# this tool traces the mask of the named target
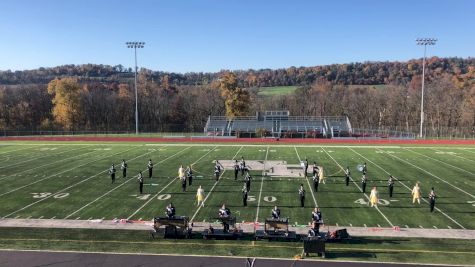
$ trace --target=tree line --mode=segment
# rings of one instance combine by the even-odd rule
[[[343,64],[308,68],[293,68],[274,70],[223,71],[218,73],[170,74],[141,69],[138,78],[139,119],[142,131],[152,132],[161,131],[173,131],[192,132],[202,131],[209,115],[225,115],[229,117],[254,114],[260,110],[289,110],[292,115],[347,115],[355,128],[387,129],[417,132],[420,119],[420,109],[421,67],[418,61]],[[19,130],[122,131],[134,131],[135,94],[129,70],[121,66],[83,65],[79,66],[70,65],[53,68],[18,72],[0,72],[0,131]],[[475,59],[431,58],[427,66],[425,107],[426,133],[433,136],[452,134],[456,132],[473,136],[475,129]],[[297,85],[298,89],[292,95],[278,96],[259,96],[256,88],[269,85]]]

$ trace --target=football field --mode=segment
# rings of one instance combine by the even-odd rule
[[[272,206],[277,205],[281,210],[281,215],[289,218],[290,224],[305,226],[309,224],[313,207],[320,206],[326,225],[362,227],[388,227],[438,229],[475,229],[475,146],[390,146],[298,145],[209,144],[189,143],[95,143],[81,142],[67,143],[1,142],[0,150],[0,218],[71,219],[83,220],[94,219],[111,220],[115,219],[150,220],[154,217],[164,215],[166,205],[172,202],[176,208],[177,215],[187,216],[196,222],[214,222],[221,203],[226,203],[239,222],[263,222],[265,218],[270,217]],[[224,162],[239,159],[245,158],[247,165],[260,167],[251,170],[252,180],[247,207],[243,207],[241,190],[244,183],[241,173],[234,181],[234,171],[226,167],[218,182],[214,178],[214,160]],[[301,175],[300,162],[307,157],[310,171],[314,161],[325,169],[326,183],[319,186],[318,192],[314,192],[310,172],[307,178]],[[193,165],[194,175],[193,183],[184,193],[176,173],[180,165]],[[361,175],[356,166],[365,162],[368,169],[366,195],[361,192]],[[412,204],[411,190],[416,182],[420,182],[423,199],[420,204]],[[380,201],[376,209],[368,205],[369,192],[374,185],[378,188]],[[206,196],[204,207],[197,207],[195,195],[199,184],[204,188]],[[436,211],[429,213],[428,195],[432,186],[437,194]],[[387,190],[387,180],[390,173],[396,178],[393,198],[389,198]],[[139,186],[136,176],[139,171],[143,171],[145,183],[143,194],[139,194]],[[301,183],[306,191],[305,207],[301,208],[298,192]],[[112,184],[108,170],[113,162],[117,166],[116,181]],[[123,158],[128,162],[128,176],[123,179],[120,165]],[[346,187],[343,168],[350,167],[352,179]],[[150,158],[154,163],[153,177],[149,179],[146,165]]]

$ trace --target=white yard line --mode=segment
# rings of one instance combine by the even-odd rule
[[[147,205],[169,186],[176,180],[174,176],[171,181],[157,193],[152,197],[148,200],[141,206],[129,216],[126,218],[129,220]],[[209,150],[208,152],[203,155],[197,160],[190,165],[192,166],[198,162],[203,158],[213,151],[216,147],[216,145],[214,148]],[[189,148],[193,147],[191,146],[187,147]],[[175,144],[174,145],[175,147]]]
[[[391,227],[395,227],[394,226],[390,220],[385,216],[379,208],[380,207],[375,206],[375,208],[381,215],[389,224]],[[322,150],[338,165],[344,172],[344,168],[328,153],[322,146]],[[359,186],[353,179],[350,175],[351,182],[352,181],[358,189],[362,192],[362,190]],[[369,203],[370,199],[366,193],[363,194],[367,199]]]
[[[56,156],[64,153],[71,152],[77,150],[82,149],[85,147],[81,147],[79,148],[71,149],[57,153],[44,155],[43,153],[41,156],[31,158],[27,160],[22,161],[17,163],[5,166],[0,167],[0,169],[8,168],[11,167],[25,163],[39,159],[45,158],[51,156]],[[23,157],[27,158],[27,156],[25,156]]]
[[[70,157],[68,158],[66,158],[56,161],[42,165],[29,169],[14,173],[13,174],[17,175],[22,173],[30,171],[50,165],[55,164],[56,164],[63,161],[72,159],[78,157],[90,154],[98,151],[91,151],[89,152],[88,152]],[[7,176],[0,178],[0,181],[6,179],[10,177],[12,177],[12,175],[8,175],[10,176]]]
[[[386,152],[382,150],[379,151],[381,151],[388,155],[397,159],[418,169],[424,172],[441,181],[462,192],[466,194],[475,199],[475,196],[472,194],[454,185],[453,185],[445,180],[430,172],[416,165],[392,154]]]
[[[466,158],[458,155],[450,154],[450,156],[454,156],[460,158],[464,160],[469,160],[467,161],[475,162],[475,160]],[[437,152],[444,152],[439,150],[438,149],[432,148],[431,148],[433,150]]]
[[[438,159],[431,157],[428,156],[424,154],[420,153],[407,149],[405,149],[405,150],[416,154],[430,159],[434,161],[436,161],[446,165],[464,172],[469,174],[473,176],[475,176],[475,173],[473,173],[464,169],[461,168],[448,163]],[[456,155],[452,155],[450,156],[454,156]]]
[[[125,182],[115,187],[102,195],[98,197],[94,200],[88,203],[82,207],[73,212],[65,217],[63,218],[66,219],[67,219],[75,214],[80,211],[94,203],[102,198],[107,195],[131,181],[136,179],[137,176],[133,176],[125,181]],[[174,157],[192,147],[188,147],[188,148],[182,150],[170,156],[169,156],[162,160],[156,163],[158,164],[162,163],[167,160]],[[142,155],[143,156],[150,154],[157,151],[151,151]],[[145,171],[146,171],[146,169],[142,170]]]
[[[203,199],[203,204],[205,203],[208,198],[211,194],[215,187],[226,170],[224,170],[222,174],[220,176],[218,180],[218,181],[216,181],[209,192],[206,196],[204,200]],[[200,205],[190,220],[190,222],[193,222],[194,219],[200,210],[203,205]],[[232,159],[233,161],[243,147],[244,146],[241,146],[233,157]]]
[[[95,159],[86,163],[79,165],[76,166],[67,170],[63,171],[57,173],[46,177],[35,181],[30,183],[11,190],[7,192],[0,194],[0,197],[6,195],[24,188],[35,184],[40,182],[57,176],[64,173],[68,172],[77,168],[80,167],[84,166],[91,163],[102,159],[107,158],[114,155],[122,153],[123,152],[119,152],[105,157]],[[133,148],[123,151],[124,152],[131,150]],[[89,152],[85,154],[88,154],[93,152]]]
[[[108,171],[108,169],[107,169],[87,178],[83,180],[56,192],[55,193],[48,196],[25,206],[2,217],[6,218],[16,213],[26,209],[34,205],[52,197],[69,189],[75,186],[85,182],[103,173]],[[94,160],[81,165],[74,167],[76,168],[100,160],[119,154],[129,151],[135,148],[135,146],[124,151],[122,151],[103,157],[98,159],[94,159]],[[133,159],[140,157],[141,156],[138,156]],[[44,179],[39,180],[40,181]]]
[[[318,204],[315,196],[311,185],[307,176],[304,174],[312,196],[315,206],[316,207],[318,207]],[[298,152],[296,147],[294,145],[294,149],[296,153],[299,160],[299,164],[301,161],[301,159]]]
[[[388,175],[391,174],[388,172],[383,168],[379,165],[375,163],[369,159],[365,157],[361,154],[356,151],[352,148],[348,148],[354,153],[358,155],[362,158],[369,162],[380,169]],[[447,218],[456,224],[463,229],[465,229],[465,227],[456,221],[444,212],[438,208],[436,206],[435,209],[445,216]],[[412,191],[412,189],[405,184],[400,181],[397,177],[393,175],[393,176],[396,180],[397,181],[407,189],[410,191]],[[422,200],[428,204],[430,203],[424,198],[421,198]]]
[[[33,146],[31,147],[25,147],[18,149],[8,151],[0,152],[0,154],[4,154],[13,152],[17,152],[19,151],[28,149],[33,148]],[[29,145],[31,145],[30,143]]]
[[[261,180],[261,182],[259,194],[257,207],[256,216],[255,222],[258,222],[259,211],[260,209],[260,204],[262,192],[263,184],[264,180],[265,166],[268,157],[269,147],[270,146],[267,146],[265,158],[264,163],[264,169],[262,173]]]

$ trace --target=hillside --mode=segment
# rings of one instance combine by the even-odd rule
[[[233,72],[237,75],[239,86],[244,87],[302,86],[311,84],[316,81],[323,80],[342,85],[368,85],[391,84],[408,84],[414,76],[420,75],[422,68],[420,59],[405,62],[373,62],[337,64],[309,67],[291,67],[284,69],[237,70]],[[0,85],[31,84],[45,84],[57,77],[77,77],[82,81],[92,82],[121,83],[129,82],[133,77],[132,69],[119,65],[115,66],[88,64],[84,65],[66,65],[49,68],[41,68],[32,70],[16,71],[0,71]],[[204,73],[200,72],[184,73],[172,73],[142,69],[142,73],[146,74],[151,80],[160,81],[167,75],[169,84],[178,86],[183,85],[206,85],[217,79],[223,73]],[[443,74],[458,75],[466,74],[469,70],[469,66],[475,66],[475,58],[440,58],[434,57],[427,60],[427,74],[428,80],[435,76],[439,76]]]

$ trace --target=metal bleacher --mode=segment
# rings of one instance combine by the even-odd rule
[[[289,111],[267,111],[263,112],[257,112],[255,116],[242,116],[229,119],[223,116],[209,116],[208,120],[204,129],[205,133],[210,136],[240,136],[253,137],[260,133],[264,133],[264,136],[283,137],[311,137],[318,138],[346,137],[351,136],[352,130],[348,117],[344,116],[290,116]]]

